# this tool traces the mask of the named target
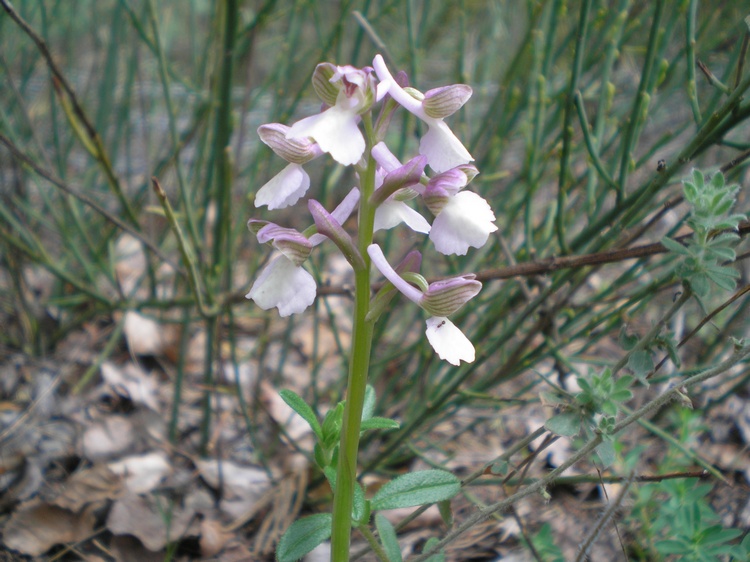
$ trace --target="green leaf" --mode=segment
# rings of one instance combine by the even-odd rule
[[[344,402],[339,402],[336,407],[328,411],[324,419],[322,426],[322,441],[324,446],[329,449],[339,441],[340,433],[343,419],[344,407]]]
[[[664,554],[688,554],[690,551],[689,547],[682,541],[678,540],[668,539],[667,540],[663,540],[656,543],[656,548],[659,553]]]
[[[671,252],[681,255],[689,255],[690,253],[687,247],[680,243],[667,237],[665,237],[660,241],[664,247]],[[626,349],[630,349],[624,346],[622,346]]]
[[[279,542],[276,553],[277,562],[293,562],[301,558],[331,536],[332,514],[328,513],[322,513],[309,516],[295,521],[286,531]]]
[[[650,351],[645,350],[640,350],[631,354],[628,360],[627,366],[642,383],[646,380],[646,376],[653,370],[654,366]]]
[[[380,537],[381,543],[387,555],[390,562],[402,562],[402,557],[395,530],[390,522],[383,514],[376,514],[375,519],[376,528]]]
[[[328,459],[326,454],[320,443],[316,443],[313,450],[314,456],[315,461],[321,469],[323,469],[330,465],[330,459]]]
[[[361,418],[362,422],[371,418],[373,415],[376,402],[376,394],[374,389],[369,383],[366,387],[363,406],[362,414]]]
[[[364,521],[366,512],[366,503],[364,491],[358,482],[354,482],[354,491],[352,503],[352,520],[355,526],[367,523],[367,521]],[[368,518],[369,520],[369,513]]]
[[[608,440],[606,440],[596,447],[596,453],[600,460],[602,464],[605,468],[612,465],[616,461],[614,446],[612,442]]]
[[[742,530],[734,528],[730,529],[726,529],[718,525],[716,525],[704,530],[703,536],[701,542],[701,544],[705,546],[710,545],[716,545],[728,542],[743,534]]]
[[[445,562],[445,554],[443,550],[440,550],[438,553],[431,556],[424,561],[426,562]],[[432,537],[427,540],[424,547],[423,552],[430,550],[433,546],[439,542],[439,541],[436,537]]]
[[[377,429],[398,429],[401,425],[396,421],[388,418],[378,417],[372,417],[362,421],[360,429],[362,431]]]
[[[691,276],[690,279],[690,284],[694,292],[697,296],[701,298],[705,298],[710,291],[710,285],[708,276],[704,273],[698,273]]]
[[[706,273],[711,280],[722,289],[729,291],[733,291],[736,287],[736,278],[739,277],[739,273],[735,270],[731,268],[722,266],[715,266],[707,269]]]
[[[554,433],[561,436],[571,437],[576,435],[580,432],[581,418],[579,414],[575,412],[565,412],[548,419],[545,423],[545,428]]]
[[[322,440],[322,435],[320,423],[318,421],[317,417],[312,409],[301,397],[291,390],[283,389],[278,393],[285,402],[288,405],[308,423],[318,439],[318,440]]]
[[[417,506],[437,502],[451,498],[460,491],[460,481],[451,473],[440,470],[427,470],[404,474],[382,486],[371,500],[373,510],[383,510]]]
[[[628,333],[624,325],[621,329],[618,337],[620,346],[627,351],[631,349],[636,345],[638,341],[638,337],[636,335]]]
[[[363,520],[367,509],[364,491],[358,482],[354,482],[354,490],[352,504],[352,520],[355,527],[367,522]],[[337,478],[337,470],[332,466],[326,466],[323,471],[330,485],[331,489],[334,493],[336,492]],[[369,513],[367,517],[369,520]]]
[[[441,517],[446,526],[450,528],[453,523],[453,515],[450,500],[444,500],[437,503]]]
[[[500,460],[492,464],[491,470],[492,474],[496,475],[505,476],[508,472],[509,464],[506,460]]]

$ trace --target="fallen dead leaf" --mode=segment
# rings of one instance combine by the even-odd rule
[[[3,541],[6,546],[21,553],[33,556],[39,556],[56,545],[82,541],[93,534],[95,519],[92,508],[78,513],[53,505],[32,501],[19,509],[13,514],[3,530]]]
[[[117,562],[162,562],[166,559],[164,551],[153,552],[145,548],[141,542],[133,536],[127,535],[113,537],[110,544],[110,549],[114,557]]]
[[[129,311],[125,313],[125,319],[124,332],[130,353],[134,355],[160,355],[162,352],[166,343],[162,336],[163,328],[156,320],[152,319],[133,311]]]
[[[182,539],[189,535],[198,536],[197,526],[190,523],[197,523],[194,510],[175,506],[168,498],[152,496],[147,497],[132,495],[116,501],[113,505],[108,516],[106,526],[115,535],[129,534],[138,538],[148,550],[155,552],[160,550],[170,542]]]
[[[227,531],[218,521],[210,519],[205,519],[201,522],[200,529],[200,544],[201,552],[204,557],[209,557],[214,556],[221,552],[230,539],[234,538],[234,533]]]
[[[104,465],[95,465],[94,467],[80,470],[72,474],[61,487],[63,492],[51,502],[56,506],[78,512],[86,505],[117,498],[122,495],[123,485],[121,478]]]
[[[142,455],[133,455],[107,465],[112,472],[124,478],[125,485],[130,492],[136,494],[142,494],[152,491],[170,472],[171,466],[165,454],[161,452],[153,452]]]
[[[111,386],[114,392],[129,399],[136,404],[143,405],[155,411],[159,411],[159,404],[158,400],[159,386],[155,376],[150,375],[133,362],[129,362],[121,367],[109,362],[104,362],[101,367],[101,374],[104,381]]]
[[[261,498],[271,485],[270,478],[264,470],[254,467],[241,466],[230,461],[198,460],[196,464],[203,478],[209,486],[221,492],[222,498],[220,506],[222,511],[233,518],[239,517],[250,510]]]
[[[114,457],[126,452],[132,447],[135,437],[131,420],[125,416],[113,415],[93,423],[85,430],[82,440],[83,455],[87,458],[93,460],[101,460]]]

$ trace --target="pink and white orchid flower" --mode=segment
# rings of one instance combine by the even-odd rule
[[[443,118],[453,113],[471,96],[471,88],[464,85],[449,86],[427,92],[421,101],[399,86],[387,67],[382,56],[378,54],[374,57],[373,66],[380,80],[377,91],[379,100],[387,92],[398,103],[408,111],[416,116],[428,125],[428,132],[421,138],[419,152],[428,157],[428,162],[432,169],[439,173],[474,160],[472,156],[444,122]]]

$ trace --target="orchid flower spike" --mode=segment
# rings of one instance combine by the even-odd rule
[[[378,100],[387,92],[400,105],[429,125],[427,133],[421,138],[419,152],[427,157],[431,168],[440,173],[459,165],[473,161],[473,158],[460,141],[442,120],[456,111],[468,100],[472,93],[470,86],[459,84],[430,90],[423,95],[412,89],[408,92],[398,84],[388,69],[382,56],[378,54],[374,57],[373,66],[380,81],[378,85]],[[411,95],[412,91],[422,99],[418,99]]]
[[[365,148],[365,139],[358,126],[360,115],[369,109],[375,100],[375,82],[371,68],[358,69],[352,66],[336,66],[329,63],[322,63],[317,66],[312,79],[314,88],[323,102],[330,107],[319,114],[302,119],[293,125],[286,135],[287,139],[298,139],[311,138],[315,140],[322,151],[328,153],[338,162],[343,165],[356,164],[363,155]]]
[[[481,290],[481,283],[471,274],[430,283],[424,291],[419,290],[404,279],[392,268],[378,245],[373,244],[368,247],[368,253],[374,265],[402,294],[428,312],[432,316],[426,320],[427,327],[426,332],[428,340],[440,358],[456,366],[462,361],[473,362],[475,358],[475,349],[466,336],[446,317],[458,310]]]
[[[273,223],[251,219],[248,223],[248,227],[255,232],[260,243],[270,242],[279,253],[262,269],[245,298],[253,300],[263,311],[276,307],[282,317],[302,312],[313,303],[317,292],[315,278],[302,266],[314,247],[327,238],[321,234],[315,234],[308,239],[304,235],[293,229],[281,227]],[[359,191],[353,188],[331,214],[340,223],[345,222],[353,211],[359,201]]]
[[[303,170],[302,165],[322,155],[323,152],[318,145],[307,138],[293,139],[285,138],[290,127],[277,123],[263,124],[258,130],[258,134],[262,141],[272,149],[276,154],[285,159],[289,163],[285,168],[259,189],[255,196],[255,206],[260,207],[266,205],[271,210],[284,208],[294,204],[308,191],[310,184],[309,175]]]

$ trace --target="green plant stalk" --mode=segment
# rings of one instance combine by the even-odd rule
[[[199,256],[201,249],[199,242],[199,235],[196,224],[191,195],[188,190],[180,162],[180,141],[176,123],[176,114],[172,104],[166,60],[162,46],[158,19],[153,0],[147,1],[148,15],[152,28],[157,55],[159,73],[168,119],[170,135],[175,154],[174,162],[180,197],[186,219],[188,234],[193,247]]]
[[[574,63],[566,99],[565,109],[562,128],[562,152],[560,160],[557,197],[557,203],[556,226],[558,243],[562,252],[566,254],[570,252],[565,237],[564,219],[567,194],[568,172],[573,132],[571,123],[573,111],[574,96],[578,86],[578,81],[581,74],[583,63],[583,58],[588,27],[588,21],[591,5],[591,0],[583,0],[581,7],[576,43]]]
[[[103,363],[114,351],[119,342],[124,329],[126,314],[123,314],[121,319],[116,325],[105,346],[94,362],[86,371],[76,383],[72,389],[72,394],[76,395],[80,393],[98,371]]]
[[[388,562],[390,560],[380,544],[377,540],[374,534],[367,525],[363,525],[358,529],[367,541],[373,551],[381,562]]]
[[[642,108],[648,94],[648,86],[655,62],[659,30],[664,4],[662,0],[656,1],[644,64],[639,85],[622,143],[622,149],[618,183],[619,187],[617,199],[618,204],[624,200],[626,192],[626,187],[633,147],[636,139],[636,132],[642,112]]]
[[[702,121],[700,108],[697,97],[697,90],[695,70],[695,26],[697,10],[697,0],[690,0],[687,16],[686,43],[687,73],[687,91],[695,123],[699,126]]]
[[[348,378],[346,399],[338,459],[336,489],[334,494],[331,559],[335,562],[347,562],[349,557],[352,503],[356,477],[361,420],[368,373],[374,323],[366,321],[370,300],[370,272],[371,264],[367,250],[373,238],[375,207],[369,200],[374,190],[376,163],[369,152],[374,138],[371,115],[365,113],[363,117],[368,143],[367,169],[362,176],[358,226],[358,247],[366,265],[362,268],[355,268],[355,305],[351,355]]]
[[[228,290],[231,282],[231,242],[230,237],[232,224],[231,203],[231,156],[229,152],[232,131],[231,118],[231,93],[233,78],[234,55],[239,7],[236,0],[226,0],[222,9],[224,20],[224,41],[221,59],[221,74],[217,97],[219,104],[215,122],[213,154],[215,161],[216,187],[216,196],[218,212],[214,236],[213,265],[225,275],[219,282],[223,289]]]

